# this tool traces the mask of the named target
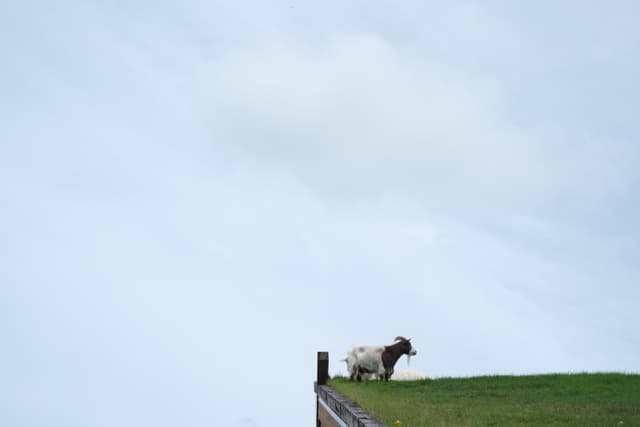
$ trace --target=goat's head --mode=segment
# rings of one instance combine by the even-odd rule
[[[417,354],[417,351],[412,347],[411,342],[411,338],[408,339],[404,337],[400,336],[397,336],[394,341],[396,341],[398,346],[401,351],[401,354],[407,354],[407,356],[413,356]]]

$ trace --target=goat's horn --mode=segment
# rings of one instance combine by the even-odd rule
[[[394,341],[408,341],[405,337],[401,336],[397,336]]]

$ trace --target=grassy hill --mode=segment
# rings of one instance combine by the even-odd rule
[[[387,383],[376,381],[351,382],[345,378],[335,378],[329,382],[332,387],[354,400],[368,412],[389,426],[400,425],[404,427],[429,426],[554,426],[615,426],[619,427],[640,426],[640,375],[612,374],[551,374],[531,376],[490,376],[467,378],[444,378],[412,382],[391,382]]]

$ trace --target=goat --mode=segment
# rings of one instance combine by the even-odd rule
[[[416,355],[417,351],[412,346],[409,339],[399,336],[395,338],[396,343],[386,346],[357,346],[352,348],[345,359],[351,380],[355,378],[360,382],[363,374],[372,374],[377,375],[380,380],[388,381],[394,371],[394,367],[397,361],[403,354],[407,354],[408,357]]]

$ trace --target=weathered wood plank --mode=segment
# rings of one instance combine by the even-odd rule
[[[363,409],[350,399],[328,386],[315,383],[314,389],[318,397],[335,413],[350,427],[384,427],[384,425],[370,415],[366,413]]]

